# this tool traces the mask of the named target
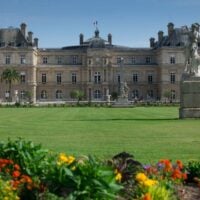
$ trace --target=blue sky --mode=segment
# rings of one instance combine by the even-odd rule
[[[97,20],[101,38],[102,37],[106,39],[109,32],[113,35],[113,43],[115,44],[134,47],[149,47],[149,38],[153,36],[157,38],[157,32],[162,29],[166,35],[167,31],[167,26],[168,22],[173,22],[176,28],[185,25],[191,26],[190,25],[195,22],[200,22],[200,0],[1,0],[0,24],[0,28],[5,28],[10,26],[17,27],[24,21],[28,26],[28,30],[30,30],[34,33],[34,37],[39,37],[39,47],[59,47],[71,45],[77,45],[79,41],[79,34],[83,32],[85,40],[93,36],[94,29],[93,22]]]

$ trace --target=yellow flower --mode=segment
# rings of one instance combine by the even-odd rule
[[[77,170],[76,169],[76,166],[74,166],[70,169],[73,171]]]
[[[115,180],[120,182],[122,178],[122,174],[119,172],[118,172],[115,177]]]
[[[64,162],[68,162],[68,160],[67,156],[63,153],[62,152],[59,156],[59,160],[64,163]]]
[[[158,182],[156,180],[148,179],[143,182],[144,186],[149,187],[156,185]]]
[[[146,175],[143,173],[138,173],[136,176],[136,180],[139,182],[143,182],[147,180],[148,179]]]
[[[71,156],[68,156],[68,160],[67,163],[70,164],[74,162],[75,161],[75,157]]]

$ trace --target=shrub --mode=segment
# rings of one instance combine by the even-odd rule
[[[13,160],[13,161],[21,166],[21,170],[26,174],[33,176],[37,175],[39,176],[43,174],[45,169],[45,165],[48,164],[47,157],[47,155],[48,151],[43,149],[42,149],[41,145],[35,145],[30,141],[25,141],[20,138],[14,141],[13,141],[9,139],[7,143],[1,142],[0,145],[0,158],[4,158]]]
[[[188,176],[188,181],[191,182],[195,182],[197,180],[199,183],[198,179],[200,179],[200,161],[196,160],[192,160],[194,161],[190,161],[187,166]]]
[[[116,176],[112,168],[108,166],[104,163],[98,160],[91,156],[82,158],[76,159],[72,156],[68,156],[64,154],[58,155],[58,160],[51,164],[51,168],[47,176],[45,181],[48,188],[50,192],[58,195],[66,197],[69,199],[92,199],[101,200],[105,199],[107,200],[112,199],[116,199],[118,191],[123,188],[116,182]]]

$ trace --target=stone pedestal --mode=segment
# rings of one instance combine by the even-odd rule
[[[131,104],[128,100],[128,98],[122,97],[118,97],[117,101],[114,103],[113,107],[130,107],[131,105]]]
[[[180,86],[180,104],[179,117],[182,118],[200,118],[200,77],[198,76],[192,76],[188,74],[183,74]]]

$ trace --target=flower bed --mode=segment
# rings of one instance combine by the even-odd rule
[[[91,199],[100,200],[109,200],[113,199],[120,200],[130,199],[147,200],[176,200],[180,194],[180,188],[187,184],[192,182],[198,185],[200,182],[200,161],[195,161],[189,162],[185,167],[180,160],[173,163],[169,160],[165,159],[160,160],[156,165],[143,165],[139,162],[135,160],[133,156],[124,152],[119,154],[108,160],[101,160],[92,156],[86,156],[76,157],[62,153],[51,152],[42,148],[41,145],[34,145],[32,142],[19,139],[15,141],[8,140],[8,142],[0,144],[0,200],[48,200],[62,200],[66,199],[73,200],[87,200]]]

